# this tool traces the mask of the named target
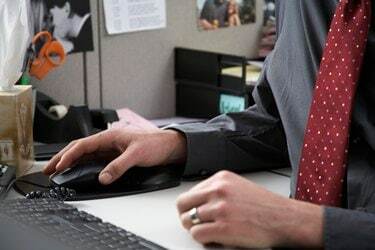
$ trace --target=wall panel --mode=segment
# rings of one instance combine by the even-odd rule
[[[179,46],[240,55],[245,55],[251,57],[256,56],[257,44],[259,38],[262,20],[262,0],[257,0],[257,23],[235,28],[227,28],[216,31],[202,32],[197,30],[196,0],[167,0],[167,29],[122,34],[114,36],[107,35],[105,28],[102,0],[91,0],[95,51],[87,53],[86,58],[81,54],[70,56],[65,66],[48,76],[47,80],[35,84],[38,88],[65,104],[83,104],[86,98],[90,107],[94,108],[102,106],[106,108],[115,108],[128,107],[148,118],[171,116],[175,111],[174,62],[173,51],[174,47]]]

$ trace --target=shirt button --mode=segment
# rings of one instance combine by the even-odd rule
[[[356,207],[355,210],[365,212],[367,211],[367,209],[363,207]]]
[[[353,144],[358,144],[361,140],[361,138],[357,136],[358,137],[354,137],[352,140]]]
[[[202,170],[198,173],[202,176],[207,176],[208,175],[208,171],[206,170]]]

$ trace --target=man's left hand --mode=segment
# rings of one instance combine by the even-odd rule
[[[190,232],[194,239],[203,244],[214,243],[232,246],[242,247],[261,248],[279,246],[308,247],[322,247],[323,213],[323,208],[319,206],[286,198],[268,191],[252,182],[228,171],[222,171],[200,183],[178,198],[177,205],[182,225]],[[201,223],[193,225],[189,212],[192,208],[197,208],[197,214]]]

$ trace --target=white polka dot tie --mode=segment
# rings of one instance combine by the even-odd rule
[[[343,0],[339,2],[330,27],[316,83],[302,149],[295,198],[301,200],[323,205],[340,206],[342,198],[343,186],[345,175],[350,124],[353,102],[356,88],[360,73],[370,25],[371,13],[371,0]]]

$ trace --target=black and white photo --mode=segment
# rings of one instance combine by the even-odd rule
[[[92,24],[90,6],[89,0],[31,0],[31,6],[34,32],[35,34],[43,30],[49,31],[53,36],[57,40],[62,44],[67,54],[78,52],[93,51],[93,41]]]

